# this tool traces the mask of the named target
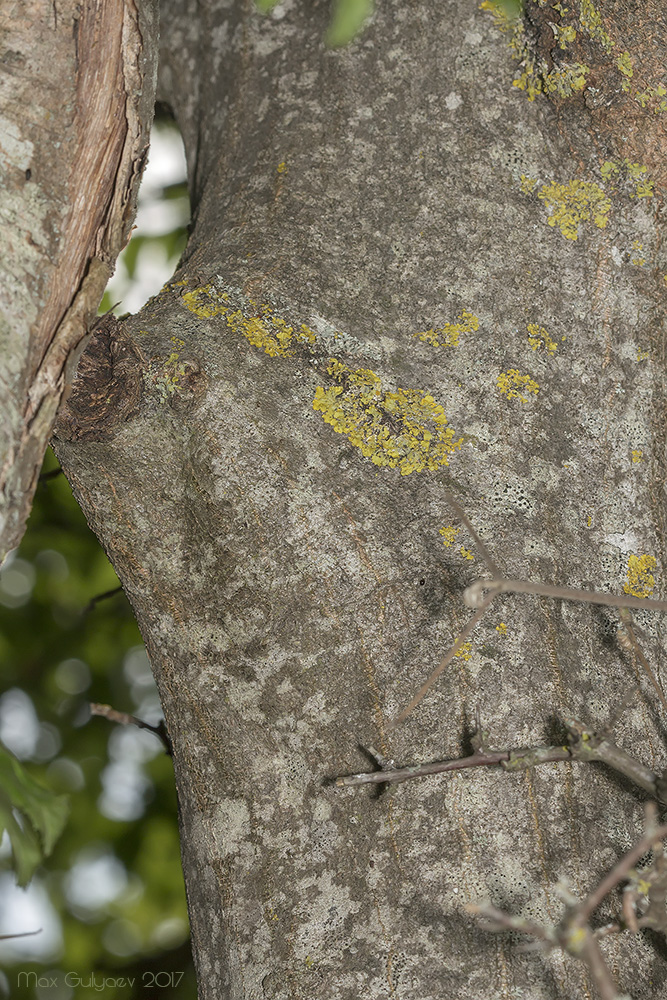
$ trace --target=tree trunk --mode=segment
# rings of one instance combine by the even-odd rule
[[[157,10],[155,0],[5,0],[0,16],[3,73],[0,79],[0,216],[3,220],[0,247],[0,339],[4,365],[0,388],[0,562],[21,539],[58,406],[69,389],[81,347],[119,253],[129,239],[153,114],[157,66]]]
[[[463,907],[482,898],[516,915],[553,925],[563,913],[555,885],[564,878],[582,899],[641,833],[642,796],[602,766],[566,761],[512,774],[491,767],[406,782],[381,793],[334,786],[334,777],[371,768],[364,746],[404,763],[466,755],[477,707],[493,747],[562,743],[566,711],[597,730],[613,724],[615,742],[655,770],[665,758],[657,698],[645,679],[621,712],[640,674],[616,640],[617,610],[529,595],[503,594],[405,723],[390,726],[470,618],[461,591],[487,569],[446,497],[455,496],[506,577],[645,596],[663,584],[665,552],[664,123],[660,78],[665,25],[650,6],[610,2],[604,19],[590,2],[528,7],[523,28],[472,4],[383,1],[365,34],[342,52],[322,48],[328,5],[286,2],[263,18],[246,1],[171,2],[162,10],[161,98],[172,104],[186,140],[195,222],[185,258],[173,281],[136,316],[108,321],[95,332],[57,430],[57,453],[132,602],[155,670],[174,750],[186,880],[201,998],[466,1000],[590,998],[600,986],[587,965],[559,952],[521,954],[516,937],[488,932]],[[604,940],[602,952],[621,989],[638,999],[657,996],[666,968],[651,939],[627,934]],[[639,610],[647,654],[658,671],[664,619]],[[610,898],[599,919],[618,917],[619,902]]]

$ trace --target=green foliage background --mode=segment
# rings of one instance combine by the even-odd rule
[[[137,712],[145,688],[138,694],[123,665],[129,652],[143,645],[129,605],[122,592],[99,602],[90,611],[85,610],[93,597],[120,585],[116,575],[84,519],[63,475],[40,481],[30,522],[17,556],[34,569],[34,585],[28,602],[13,608],[0,605],[0,673],[3,689],[18,688],[30,695],[41,724],[45,722],[61,746],[49,758],[38,752],[39,763],[24,762],[31,775],[52,791],[69,795],[71,816],[52,853],[37,874],[61,919],[64,949],[44,963],[23,959],[2,963],[13,997],[37,997],[34,989],[17,988],[17,972],[31,970],[63,979],[67,971],[82,976],[137,977],[137,990],[105,988],[104,997],[153,996],[156,991],[141,988],[152,981],[144,972],[186,971],[179,986],[157,991],[177,1000],[197,996],[187,938],[187,919],[180,859],[172,762],[155,736],[146,735],[146,742],[155,741],[155,755],[143,765],[148,784],[143,815],[134,822],[110,820],[97,808],[103,770],[110,761],[109,741],[117,727],[103,718],[89,717],[88,702],[104,702],[122,711]],[[81,851],[92,848],[113,854],[127,871],[126,887],[113,902],[88,910],[67,900],[67,878]],[[74,658],[86,663],[91,680],[85,689],[73,694],[63,690],[61,664]],[[54,455],[47,454],[45,472],[58,467]],[[2,932],[37,929],[4,926]],[[5,856],[2,864],[8,869],[12,860]],[[73,773],[84,776],[82,781],[72,781]]]

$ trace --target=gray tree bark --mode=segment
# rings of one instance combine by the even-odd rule
[[[655,770],[665,761],[664,726],[655,694],[616,639],[617,611],[527,595],[502,595],[423,701],[401,726],[389,726],[470,618],[461,590],[486,569],[446,500],[454,495],[508,577],[658,597],[665,573],[664,110],[661,77],[666,34],[658,7],[611,2],[603,15],[588,1],[529,7],[521,31],[474,4],[383,1],[363,37],[341,52],[323,50],[328,5],[285,1],[267,19],[239,0],[163,4],[160,97],[172,104],[186,143],[195,218],[187,253],[173,281],[137,315],[104,324],[94,335],[56,432],[57,452],[87,517],[108,552],[135,609],[155,671],[174,748],[185,872],[201,998],[466,1000],[590,998],[597,989],[585,964],[560,952],[521,954],[517,938],[485,931],[463,907],[484,898],[517,915],[552,925],[564,910],[555,888],[562,877],[583,898],[641,833],[642,796],[601,766],[563,761],[512,775],[490,767],[407,782],[383,792],[337,788],[329,779],[371,767],[360,747],[372,746],[403,763],[467,754],[477,706],[494,747],[559,742],[566,710],[598,730],[610,724],[633,686],[636,692],[614,727],[615,741]],[[620,988],[638,999],[659,996],[665,980],[664,954],[651,938],[625,934],[603,941],[603,952]],[[659,673],[664,619],[640,610],[646,652]],[[619,913],[615,897],[604,903],[601,922]]]

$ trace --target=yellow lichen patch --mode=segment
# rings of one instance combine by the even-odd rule
[[[315,332],[305,324],[301,324],[300,330],[296,334],[297,340],[310,344],[314,344],[317,338]]]
[[[518,369],[510,369],[506,372],[500,373],[496,380],[499,390],[503,394],[509,399],[517,398],[523,403],[528,402],[528,397],[522,394],[525,392],[537,395],[539,391],[539,386],[529,375],[521,375]]]
[[[413,336],[434,346],[458,346],[459,338],[462,334],[476,331],[479,327],[479,319],[472,313],[463,309],[456,323],[445,323],[444,327],[416,333]]]
[[[529,100],[533,102],[538,94],[556,95],[561,98],[567,98],[584,89],[587,75],[591,67],[581,63],[565,63],[554,69],[549,69],[546,62],[541,59],[536,60],[524,46],[518,46],[517,55],[522,60],[523,68],[513,81],[512,85],[517,88],[526,92]]]
[[[442,537],[444,547],[450,547],[453,543],[460,528],[450,525],[448,526],[444,526],[439,529],[439,533]]]
[[[527,194],[531,194],[538,183],[538,179],[534,179],[522,174],[520,178],[521,182],[521,191]]]
[[[474,556],[472,552],[468,549],[461,545],[460,550],[461,555],[467,560],[474,561]]]
[[[496,626],[496,630],[500,635],[505,636],[507,633],[507,626],[505,623],[501,622]]]
[[[655,587],[655,580],[650,571],[656,567],[656,560],[653,556],[646,554],[639,556],[631,554],[628,561],[627,579],[623,589],[625,593],[642,598],[649,597]]]
[[[294,354],[290,347],[294,328],[288,326],[279,318],[268,315],[255,315],[247,317],[239,310],[225,310],[225,318],[228,326],[235,332],[244,336],[252,346],[259,347],[268,355],[274,357],[285,357]]]
[[[278,174],[283,174],[287,172],[287,166],[285,161],[281,161],[278,165],[276,169]]]
[[[638,347],[637,354],[637,361],[639,362],[644,361],[649,359],[650,355],[648,350],[644,350]]]
[[[558,345],[551,337],[547,330],[537,324],[529,324],[527,325],[529,343],[534,352],[540,347],[544,347],[550,355],[554,355],[557,349]]]
[[[556,24],[552,24],[555,39],[562,50],[566,49],[568,44],[575,40],[577,33],[573,25],[560,26]]]
[[[215,316],[226,312],[227,308],[224,304],[228,297],[225,293],[221,294],[214,289],[212,285],[208,284],[183,294],[182,300],[188,309],[200,318],[211,318]]]
[[[454,441],[454,432],[448,425],[444,410],[429,393],[410,389],[383,390],[380,376],[367,369],[353,369],[331,358],[327,370],[337,384],[327,387],[317,386],[313,407],[336,432],[346,435],[352,444],[376,465],[400,469],[402,476],[416,471],[433,470],[448,464],[453,453],[462,446],[463,438]]]
[[[265,304],[260,305],[249,299],[243,310],[239,308],[233,309],[230,304],[230,296],[224,292],[220,293],[210,284],[185,293],[181,299],[188,309],[200,318],[212,318],[219,315],[224,317],[227,324],[233,331],[245,337],[250,344],[263,350],[272,357],[288,357],[294,353],[294,347],[297,342],[314,344],[316,340],[316,333],[303,323],[297,331],[273,311],[269,305]]]
[[[633,464],[640,463],[643,459],[643,451],[639,449],[631,450],[631,459]]]
[[[611,205],[610,201],[601,187],[594,183],[575,179],[565,184],[552,183],[544,186],[538,193],[538,198],[544,201],[549,213],[548,224],[553,227],[557,226],[565,238],[573,240],[578,239],[578,225],[592,220],[600,230],[606,226]]]
[[[635,256],[630,258],[630,263],[637,266],[643,266],[645,263],[645,258],[640,256]],[[643,249],[643,244],[638,240],[632,240],[632,250],[636,253],[634,254],[640,253]]]
[[[601,168],[601,175],[607,182],[623,174],[628,180],[633,189],[630,194],[630,198],[639,198],[652,197],[654,193],[654,182],[648,178],[648,168],[644,165],[624,158],[619,160],[605,161]]]
[[[580,0],[580,7],[579,22],[591,39],[599,42],[603,49],[607,52],[611,52],[614,46],[612,41],[602,22],[602,19],[599,11],[591,0]]]
[[[461,658],[465,661],[469,661],[471,657],[472,653],[472,642],[467,642],[453,655],[457,658]]]

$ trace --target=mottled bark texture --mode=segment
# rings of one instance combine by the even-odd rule
[[[599,731],[607,725],[639,677],[640,690],[613,730],[614,741],[659,772],[666,757],[657,697],[616,640],[616,611],[522,595],[504,595],[422,705],[396,730],[387,729],[469,618],[461,589],[485,570],[444,498],[455,494],[506,575],[659,597],[665,580],[664,120],[665,27],[657,7],[609,0],[602,14],[587,0],[530,8],[521,32],[472,3],[383,0],[363,37],[341,52],[322,49],[329,4],[286,0],[266,19],[246,0],[172,1],[162,10],[161,97],[172,105],[186,140],[195,222],[183,265],[170,284],[137,315],[104,328],[58,432],[57,453],[132,602],[150,653],[174,746],[185,870],[202,998],[250,1000],[397,998],[401,1000],[582,1000],[596,994],[583,964],[559,954],[520,953],[515,939],[482,930],[463,906],[487,897],[498,908],[549,923],[562,912],[554,886],[564,876],[582,897],[641,834],[641,797],[599,765],[563,762],[515,775],[484,769],[409,782],[384,792],[336,788],[326,780],[371,766],[358,745],[372,745],[401,764],[467,753],[476,705],[493,747],[557,743],[565,710]],[[637,1000],[662,995],[666,968],[658,940],[622,935],[601,945],[618,984]],[[660,674],[665,624],[659,614],[637,613],[647,653]],[[91,413],[109,397],[103,422]]]
[[[117,257],[129,237],[153,114],[157,63],[157,12],[154,0],[18,0],[6,0],[0,14],[0,303],[0,345],[3,361],[0,394],[0,560],[20,541],[57,409],[75,367],[77,350],[96,311]]]

